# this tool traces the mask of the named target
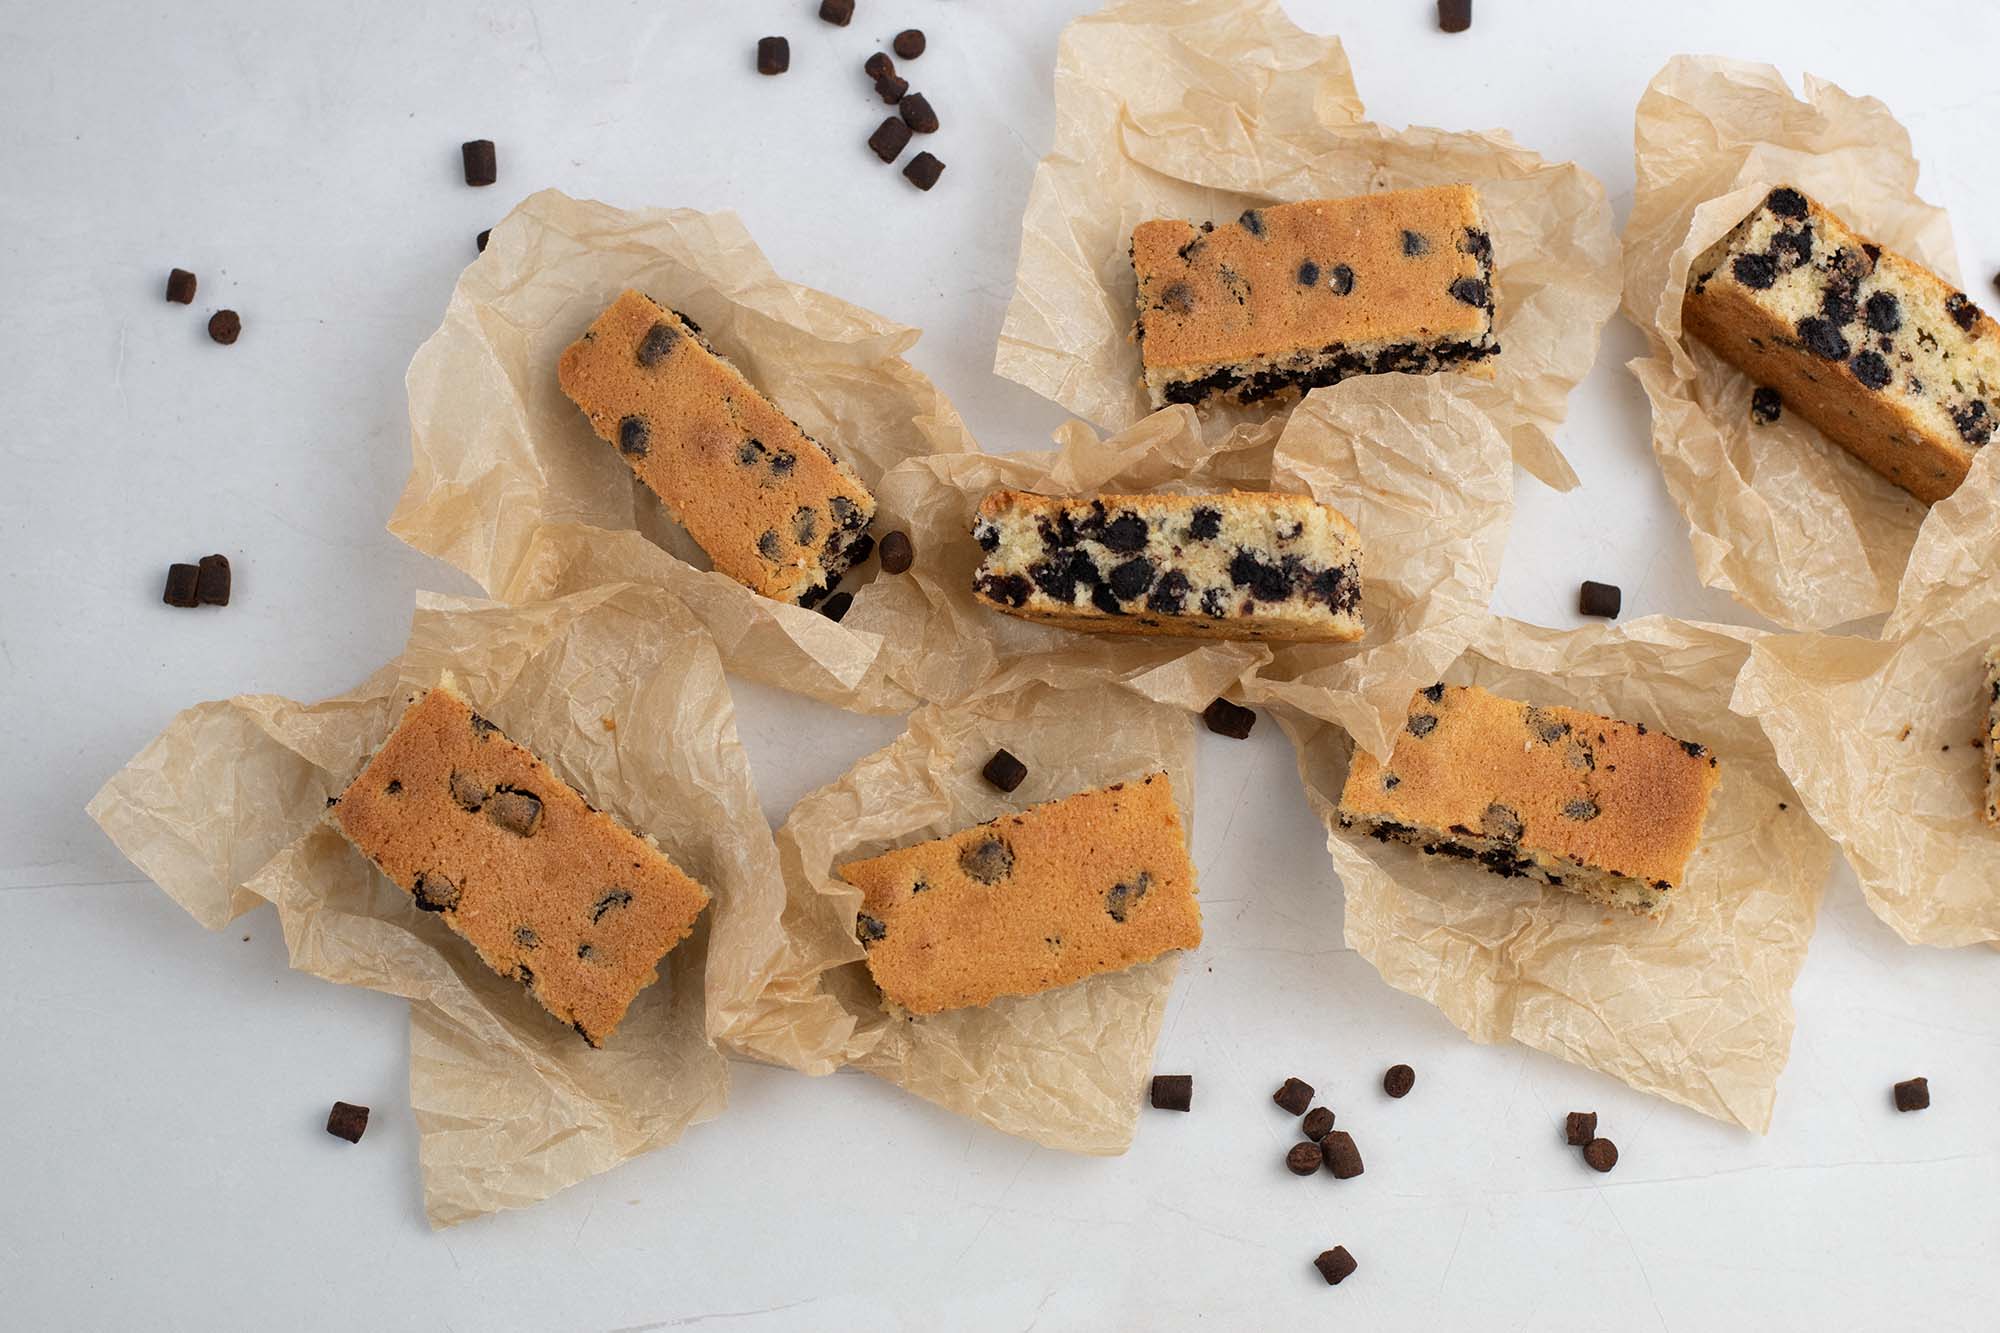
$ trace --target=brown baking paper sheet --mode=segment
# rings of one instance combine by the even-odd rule
[[[1396,988],[1429,1000],[1477,1042],[1512,1040],[1611,1075],[1634,1087],[1758,1132],[1767,1131],[1794,1024],[1790,991],[1802,966],[1832,850],[1801,806],[1760,728],[1729,710],[1730,688],[1757,632],[1653,617],[1617,626],[1562,632],[1493,619],[1443,679],[1538,703],[1568,705],[1653,725],[1714,748],[1722,774],[1679,898],[1659,923],[1603,908],[1580,897],[1343,830],[1333,814],[1349,765],[1352,743],[1336,727],[1286,710],[1278,716],[1293,740],[1309,799],[1328,826],[1328,847],[1345,888],[1345,939]]]
[[[782,981],[790,1012],[810,1010],[816,1021],[790,1023],[792,1033],[819,1032],[823,1040],[797,1043],[785,1062],[819,1074],[847,1064],[878,1075],[931,1102],[1046,1146],[1080,1153],[1117,1154],[1130,1144],[1179,956],[1174,955],[1031,997],[1002,998],[987,1006],[916,1018],[890,1013],[867,973],[853,927],[863,896],[835,875],[835,866],[948,833],[1041,802],[1165,769],[1192,837],[1194,743],[1190,716],[1109,683],[1058,688],[1036,685],[953,709],[927,706],[913,714],[902,737],[858,762],[843,778],[801,800],[777,835],[786,881],[787,967]],[[1003,795],[980,777],[981,767],[1002,746],[1026,763],[1029,775],[1017,791]]]
[[[1908,942],[1941,946],[2000,941],[2000,832],[1984,820],[1985,778],[1994,757],[1984,746],[1988,704],[1982,655],[2000,636],[2000,583],[1993,579],[1994,552],[2000,547],[2000,456],[1982,450],[1964,485],[1934,507],[1909,556],[1895,607],[1878,641],[1827,634],[1779,635],[1758,641],[1738,681],[1732,707],[1761,723],[1811,815],[1841,846],[1873,911]]]
[[[868,683],[877,636],[809,610],[763,598],[710,568],[703,554],[563,393],[557,381],[558,356],[624,288],[635,288],[694,317],[714,345],[810,434],[825,442],[873,488],[890,466],[913,457],[978,449],[949,402],[903,358],[919,332],[778,276],[735,215],[679,209],[624,210],[546,190],[529,196],[493,229],[486,251],[462,273],[439,330],[418,350],[407,375],[413,458],[411,476],[388,527],[400,538],[466,572],[492,597],[523,602],[602,582],[631,580],[668,588],[713,636],[730,671],[830,703],[887,712],[908,705]],[[886,505],[877,516],[876,534],[904,525],[908,518]]]
[[[1656,75],[1636,108],[1635,197],[1625,236],[1624,311],[1646,334],[1650,353],[1628,363],[1651,401],[1653,444],[1670,493],[1687,522],[1700,580],[1794,630],[1832,627],[1887,611],[1926,509],[1790,411],[1768,427],[1750,421],[1751,380],[1681,331],[1682,292],[1694,260],[1779,184],[1795,184],[1870,238],[1958,280],[1948,217],[1915,195],[1919,167],[1907,132],[1883,104],[1806,75],[1803,98],[1794,94],[1774,67],[1716,57],[1677,56]]]
[[[184,712],[96,794],[88,811],[122,851],[200,922],[214,930],[266,900],[276,907],[294,969],[411,999],[410,1097],[418,1126],[426,1212],[435,1227],[535,1201],[641,1153],[674,1142],[688,1126],[721,1114],[727,1098],[727,1065],[710,1036],[761,994],[766,942],[784,900],[775,849],[738,742],[720,658],[693,614],[660,589],[611,584],[567,599],[521,605],[420,597],[407,650],[350,693],[309,705],[266,694],[202,704]],[[601,807],[657,842],[714,896],[693,937],[670,953],[604,1049],[594,1050],[543,1011],[521,986],[494,974],[441,922],[423,912],[324,821],[327,799],[342,790],[391,728],[409,694],[449,675],[478,708]]]
[[[1549,162],[1515,143],[1505,131],[1453,132],[1417,127],[1396,132],[1368,122],[1340,41],[1299,30],[1275,0],[1126,0],[1069,24],[1061,39],[1055,76],[1056,123],[1053,149],[1037,168],[1023,225],[1016,289],[997,347],[994,368],[1108,430],[1122,430],[1150,411],[1133,332],[1136,288],[1127,251],[1135,224],[1158,217],[1227,221],[1256,205],[1450,183],[1478,186],[1495,247],[1500,353],[1492,379],[1449,373],[1434,377],[1490,418],[1525,469],[1558,490],[1574,487],[1576,476],[1553,442],[1570,391],[1590,369],[1601,329],[1618,302],[1619,248],[1602,184],[1574,164]],[[1213,440],[1286,407],[1210,408],[1204,424]],[[1426,376],[1378,376],[1410,395]]]

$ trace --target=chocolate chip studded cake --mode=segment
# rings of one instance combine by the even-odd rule
[[[1783,402],[1884,477],[1929,504],[1953,493],[2000,420],[2000,325],[1928,268],[1874,245],[1798,190],[1782,186],[1771,191],[1752,213],[1699,257],[1691,269],[1683,313],[1684,327],[1760,385],[1776,389]]]
[[[1524,877],[1655,918],[1665,911],[1697,844],[1719,770],[1707,748],[1647,727],[1558,706],[1543,707],[1505,699],[1478,688],[1437,685],[1418,691],[1387,765],[1357,748],[1337,810],[1343,827],[1358,827],[1380,840],[1411,844],[1429,855],[1461,858],[1504,877]]]
[[[1113,633],[1221,638],[1345,641],[1362,637],[1360,539],[1353,525],[1338,512],[1305,496],[1238,492],[1214,495],[1103,495],[1065,498],[1001,490],[984,497],[973,530],[985,557],[974,578],[974,594],[987,605],[1012,615],[1076,629]]]
[[[637,993],[656,979],[659,960],[689,933],[710,895],[653,845],[593,808],[527,749],[510,740],[446,685],[416,696],[389,737],[337,801],[330,815],[341,832],[425,911],[438,913],[496,973],[520,981],[544,1008],[597,1047],[611,1035]]]
[[[927,842],[838,867],[839,876],[864,892],[856,927],[873,978],[888,1000],[916,1016],[983,1004],[1002,996],[1031,995],[1199,945],[1202,934],[1192,866],[1168,775],[1158,772],[1139,780],[1079,793]]]
[[[1985,751],[1987,770],[1985,816],[1989,823],[2000,824],[2000,644],[1996,644],[1986,652],[1983,661],[1988,718]]]
[[[1146,221],[1134,229],[1130,253],[1137,279],[1141,360],[1153,407],[1218,399],[1244,404],[1325,385],[1362,373],[1426,373],[1473,366],[1496,354],[1493,253],[1476,190],[1465,184],[1269,206],[1247,211],[1233,224]]]
[[[710,346],[690,319],[628,289],[562,355],[558,372],[562,388],[709,556],[716,569],[766,597],[809,606],[824,598],[850,566],[866,558],[874,542],[867,530],[876,508],[872,494],[843,462],[806,434]]]

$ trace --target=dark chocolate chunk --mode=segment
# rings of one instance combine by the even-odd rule
[[[889,74],[877,79],[874,86],[876,93],[886,105],[897,105],[908,92],[909,86],[908,81],[894,74]]]
[[[1567,1144],[1571,1146],[1583,1147],[1595,1139],[1598,1120],[1597,1112],[1571,1112],[1566,1116],[1565,1135]]]
[[[233,310],[223,309],[215,312],[208,322],[208,333],[212,340],[219,344],[230,345],[237,341],[242,327],[240,316]]]
[[[1848,365],[1858,381],[1871,390],[1881,390],[1889,384],[1892,378],[1891,368],[1881,355],[1871,350],[1864,350],[1856,355]]]
[[[1233,586],[1248,588],[1253,599],[1265,601],[1283,601],[1291,594],[1291,580],[1282,566],[1264,561],[1254,553],[1239,549],[1231,558],[1229,572]]]
[[[1976,446],[1983,446],[1991,439],[1994,427],[1993,419],[1984,402],[1975,399],[1963,408],[1953,407],[1948,410],[1960,435],[1969,443]]]
[[[920,29],[904,29],[893,38],[892,47],[898,57],[906,60],[919,58],[924,54],[927,44],[925,35]]]
[[[982,777],[999,791],[1011,793],[1019,787],[1028,773],[1027,766],[1003,747],[996,751],[982,769]]]
[[[453,770],[449,776],[448,788],[453,801],[469,813],[476,813],[481,810],[488,796],[488,789],[475,775],[459,770]]]
[[[792,525],[794,540],[802,546],[812,546],[818,535],[818,511],[810,506],[802,506],[795,510]]]
[[[1336,1179],[1349,1179],[1363,1174],[1364,1168],[1361,1156],[1350,1134],[1338,1129],[1329,1132],[1319,1143],[1326,1163]]]
[[[1928,1108],[1930,1101],[1927,1078],[1919,1077],[1899,1082],[1894,1085],[1894,1103],[1898,1112],[1909,1112]]]
[[[1164,615],[1179,615],[1184,611],[1186,599],[1192,586],[1186,574],[1178,570],[1170,570],[1157,581],[1147,596],[1146,609]]]
[[[903,173],[908,180],[919,189],[927,191],[933,187],[944,171],[946,165],[927,151],[917,153],[905,167]]]
[[[1324,1107],[1315,1107],[1306,1114],[1300,1128],[1307,1138],[1317,1144],[1335,1125],[1335,1113]]]
[[[199,603],[198,591],[199,569],[195,564],[175,563],[170,565],[165,585],[163,600],[166,605],[184,608],[196,607]]]
[[[878,51],[869,56],[864,63],[864,72],[870,80],[878,80],[896,74],[893,62],[887,53]]]
[[[1309,1176],[1318,1172],[1324,1163],[1319,1144],[1311,1140],[1292,1145],[1288,1151],[1285,1160],[1286,1167],[1295,1175]]]
[[[166,287],[166,299],[170,302],[182,304],[190,304],[195,296],[197,285],[197,279],[195,273],[175,267],[170,272]]]
[[[1580,585],[1578,607],[1579,615],[1609,618],[1616,618],[1620,611],[1622,600],[1621,590],[1618,586],[1584,579]]]
[[[1587,822],[1596,818],[1601,814],[1601,808],[1593,801],[1582,797],[1565,802],[1561,813],[1566,817],[1579,822]]]
[[[1759,385],[1753,392],[1751,400],[1751,419],[1758,424],[1772,424],[1778,420],[1782,411],[1782,397],[1776,389]]]
[[[1294,1077],[1289,1077],[1274,1094],[1273,1101],[1293,1116],[1303,1115],[1310,1106],[1314,1091],[1312,1086]]]
[[[771,455],[769,465],[773,474],[780,477],[787,476],[795,469],[797,460],[796,455],[787,450],[780,449]],[[837,510],[840,502],[845,501],[845,497],[836,496],[831,506]],[[851,500],[845,502],[851,504]]]
[[[477,253],[483,253],[487,246],[491,232],[490,228],[477,233],[475,241]]]
[[[1518,813],[1506,805],[1496,802],[1488,805],[1482,815],[1481,832],[1485,835],[1507,843],[1517,843],[1522,836],[1523,825]]]
[[[818,12],[818,17],[825,22],[838,26],[847,26],[851,21],[854,11],[854,0],[822,0]]]
[[[1150,873],[1142,871],[1132,882],[1120,881],[1107,891],[1105,902],[1107,914],[1117,923],[1123,924],[1127,921],[1131,906],[1144,897],[1150,886]]]
[[[1125,602],[1141,595],[1153,583],[1154,567],[1151,561],[1143,557],[1135,557],[1113,567],[1106,580],[1106,584],[1114,595]]]
[[[1818,316],[1809,316],[1798,321],[1797,330],[1807,349],[1820,358],[1835,361],[1845,360],[1849,354],[1850,347],[1846,338],[1834,324]]]
[[[416,906],[421,910],[429,912],[442,912],[456,909],[460,900],[461,890],[455,883],[445,876],[432,872],[418,872],[414,880],[413,897]]]
[[[907,533],[897,530],[884,535],[879,545],[879,561],[882,572],[890,574],[902,574],[912,567],[914,559],[913,543]]]
[[[1262,217],[1260,212],[1254,208],[1245,210],[1239,217],[1239,225],[1247,232],[1254,237],[1262,238],[1265,230]]]
[[[365,1132],[370,1114],[370,1108],[336,1100],[331,1107],[326,1124],[326,1129],[329,1134],[357,1144]]]
[[[938,117],[922,93],[910,93],[899,99],[898,108],[902,118],[914,132],[924,134],[935,133],[939,127]]]
[[[1894,294],[1886,291],[1877,291],[1870,296],[1864,306],[1866,324],[1873,332],[1888,334],[1898,331],[1902,323],[1898,299]]]
[[[1462,277],[1451,283],[1449,290],[1451,295],[1460,302],[1477,308],[1485,308],[1491,303],[1490,290],[1487,283],[1476,278]]]
[[[1402,252],[1405,257],[1416,257],[1428,253],[1430,246],[1426,237],[1416,231],[1405,229],[1401,233],[1401,244]]]
[[[1153,1077],[1150,1087],[1150,1104],[1156,1109],[1186,1112],[1191,1109],[1192,1075],[1161,1075]]]
[[[681,336],[672,324],[661,320],[650,327],[637,348],[635,356],[638,366],[651,368],[669,355]]]
[[[628,457],[641,458],[647,455],[649,447],[649,428],[644,418],[636,415],[628,415],[620,420],[618,434],[618,446],[621,452]]]
[[[1406,1064],[1398,1064],[1390,1067],[1384,1074],[1383,1085],[1385,1093],[1392,1098],[1400,1099],[1408,1094],[1413,1088],[1416,1076],[1412,1067]]]
[[[1946,312],[1961,330],[1971,332],[1981,313],[1965,294],[1956,292],[1947,298],[1945,305]]]
[[[612,888],[605,891],[593,905],[590,911],[590,919],[593,924],[599,923],[609,911],[629,905],[633,900],[633,895],[630,891],[619,888]]]
[[[991,885],[1010,875],[1014,864],[1014,854],[1010,845],[998,835],[990,835],[960,851],[959,866],[968,877],[983,884]]]
[[[1255,711],[1236,704],[1224,698],[1217,698],[1203,710],[1202,717],[1205,724],[1212,733],[1239,740],[1248,737],[1258,717]]]
[[[1779,216],[1797,220],[1806,217],[1808,210],[1807,200],[1798,190],[1789,187],[1781,186],[1772,190],[1767,196],[1765,203],[1770,210]]]
[[[1025,605],[1035,587],[1026,577],[1018,573],[1001,576],[983,575],[975,581],[975,590],[1001,604],[1017,608]]]
[[[1441,682],[1436,682],[1431,685],[1423,688],[1420,692],[1425,698],[1434,703],[1441,701],[1446,686]]]
[[[1732,264],[1732,272],[1737,281],[1747,287],[1759,290],[1767,289],[1773,285],[1777,274],[1775,262],[1766,254],[1744,254],[1736,257]]]
[[[1437,0],[1438,22],[1440,30],[1446,33],[1459,33],[1468,30],[1472,21],[1472,0]]]
[[[202,605],[225,606],[229,604],[231,589],[231,571],[229,561],[222,554],[212,554],[201,558],[198,567],[196,594],[197,601]]]
[[[1124,512],[1104,525],[1102,532],[1098,539],[1107,549],[1120,554],[1128,554],[1143,550],[1147,543],[1148,530],[1145,521],[1134,513]]]
[[[1613,1169],[1618,1160],[1618,1150],[1611,1140],[1604,1138],[1593,1138],[1583,1149],[1584,1160],[1592,1169],[1600,1173],[1606,1173]]]
[[[1338,295],[1350,294],[1354,288],[1355,276],[1351,267],[1342,263],[1334,266],[1330,272],[1328,285],[1333,292]]]
[[[1191,512],[1188,533],[1192,539],[1200,541],[1213,540],[1221,531],[1221,512],[1213,507],[1197,506]]]
[[[853,594],[846,591],[838,591],[829,596],[819,609],[821,614],[836,623],[842,620],[851,607],[853,600]]]
[[[1310,287],[1317,285],[1320,275],[1320,268],[1313,260],[1306,260],[1301,262],[1297,272],[1297,280],[1300,285]]]
[[[1413,736],[1420,739],[1430,734],[1438,724],[1438,716],[1428,713],[1419,713],[1408,718],[1406,722],[1406,730]]]
[[[497,826],[518,836],[527,837],[537,832],[543,813],[543,803],[533,794],[519,789],[503,787],[496,790],[485,803],[484,812],[489,820]]]
[[[893,163],[907,145],[912,135],[911,129],[900,116],[891,116],[884,119],[868,139],[868,147],[885,163]]]
[[[467,185],[476,187],[493,185],[497,179],[497,164],[495,144],[491,140],[480,139],[464,142],[461,147],[464,176]]]
[[[857,939],[866,947],[880,941],[886,937],[886,925],[878,919],[865,913],[857,914],[856,929]]]
[[[1192,288],[1186,282],[1174,282],[1162,290],[1160,301],[1161,307],[1174,313],[1185,315],[1191,313],[1194,307],[1194,298]]]
[[[516,928],[514,935],[515,942],[518,947],[531,949],[539,947],[540,940],[537,932],[531,927],[525,925]]]
[[[779,75],[788,71],[790,56],[788,39],[782,36],[769,36],[758,39],[756,65],[759,73],[768,76]]]
[[[1792,258],[1789,267],[1798,267],[1810,263],[1813,250],[1813,234],[1808,226],[1783,230],[1773,237],[1769,247],[1769,253],[1774,262],[1782,263],[1787,254]]]
[[[1355,1260],[1344,1246],[1337,1246],[1320,1254],[1314,1261],[1314,1265],[1328,1285],[1337,1285],[1355,1272],[1358,1266]],[[1441,8],[1452,0],[1440,0]],[[1470,0],[1460,0],[1469,6]],[[1458,31],[1463,29],[1447,29],[1447,31]]]
[[[755,545],[761,556],[772,561],[778,561],[783,553],[782,541],[774,529],[767,529],[759,535]]]

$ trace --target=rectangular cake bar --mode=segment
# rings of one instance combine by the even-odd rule
[[[1342,514],[1304,495],[1238,492],[1204,496],[1108,494],[1067,498],[1000,490],[984,497],[973,531],[984,556],[972,585],[980,601],[1014,616],[1078,629],[1112,633],[1246,639],[1345,641],[1362,637],[1361,543],[1355,528]]]
[[[866,558],[874,543],[867,530],[876,510],[875,498],[848,466],[808,435],[709,346],[692,320],[628,289],[561,355],[560,386],[585,412],[599,437],[610,443],[708,555],[714,568],[768,598],[810,606],[825,596],[850,566]]]
[[[1986,764],[1986,788],[1985,817],[1989,823],[2000,825],[2000,642],[1989,648],[1983,659],[1984,677],[1984,693],[1987,709],[1987,720],[1985,748]]]
[[[1386,766],[1358,747],[1337,809],[1341,824],[1436,855],[1470,860],[1503,877],[1525,877],[1647,916],[1661,916],[1685,876],[1718,776],[1716,760],[1704,746],[1650,728],[1562,706],[1536,706],[1496,696],[1482,689],[1438,684],[1418,692]]]
[[[887,999],[917,1016],[987,1003],[998,997],[1034,994],[1199,945],[1202,933],[1193,869],[1168,775],[1158,771],[1142,779],[1078,793],[941,838],[838,867],[838,874],[865,895],[855,927],[871,974]]]
[[[1391,372],[1424,374],[1455,367],[1473,367],[1497,353],[1492,245],[1476,191],[1467,184],[1257,207],[1230,224],[1153,219],[1135,227],[1131,244],[1139,313],[1137,331],[1145,380],[1154,407],[1219,399],[1242,404],[1338,382],[1352,375]]]
[[[655,847],[591,806],[530,751],[506,737],[446,684],[415,697],[386,741],[336,802],[331,815],[340,831],[424,910],[437,913],[497,974],[519,980],[547,1010],[596,1047],[609,1038],[638,992],[656,979],[659,960],[689,933],[710,895]]]
[[[1683,307],[1683,327],[1758,384],[1778,391],[1783,403],[1890,481],[1929,504],[1953,493],[2000,420],[2000,326],[1955,288],[1923,266],[1873,244],[1798,190],[1783,185],[1769,192],[1753,212],[1694,261]]]

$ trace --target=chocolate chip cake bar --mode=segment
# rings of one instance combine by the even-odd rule
[[[788,418],[709,345],[691,320],[628,289],[560,357],[560,386],[709,556],[716,569],[764,596],[810,607],[826,595],[850,566],[866,558],[874,543],[867,530],[876,509],[874,497],[847,465]]]
[[[637,993],[656,978],[659,960],[689,933],[710,895],[652,844],[592,807],[530,751],[510,740],[447,685],[416,695],[391,735],[335,803],[330,815],[341,832],[425,911],[438,913],[496,973],[520,981],[544,1008],[596,1048],[611,1035]]]
[[[1303,495],[1237,492],[1214,495],[1102,495],[1065,498],[998,490],[981,501],[973,533],[985,556],[972,585],[979,600],[1008,614],[1071,628],[1113,633],[1243,639],[1346,641],[1362,637],[1360,538],[1344,515]]]
[[[1695,848],[1719,771],[1706,747],[1647,727],[1560,706],[1541,707],[1503,698],[1478,688],[1438,685],[1417,692],[1387,765],[1357,747],[1337,811],[1342,827],[1357,827],[1380,840],[1414,845],[1426,854],[1470,860],[1503,877],[1525,877],[1653,918],[1663,914]]]
[[[1454,367],[1475,367],[1501,350],[1494,336],[1493,250],[1476,191],[1466,184],[1268,206],[1244,212],[1234,224],[1146,221],[1134,229],[1130,253],[1137,280],[1141,361],[1153,407],[1218,399],[1244,404],[1327,385],[1357,374],[1395,372],[1426,374]]]
[[[1985,750],[1987,769],[1985,815],[1989,823],[2000,824],[2000,642],[1987,650],[1983,660],[1987,714]]]
[[[941,838],[838,867],[838,874],[865,895],[855,926],[874,980],[888,1000],[916,1016],[984,1004],[998,997],[1034,994],[1199,945],[1202,936],[1194,873],[1168,775],[1158,771],[1144,778],[1078,793]]]
[[[2000,325],[1929,269],[1871,243],[1799,190],[1784,185],[1770,191],[1753,212],[1694,261],[1683,308],[1683,326],[1760,385],[1776,389],[1782,401],[1891,482],[1929,504],[1953,493],[2000,420]]]

